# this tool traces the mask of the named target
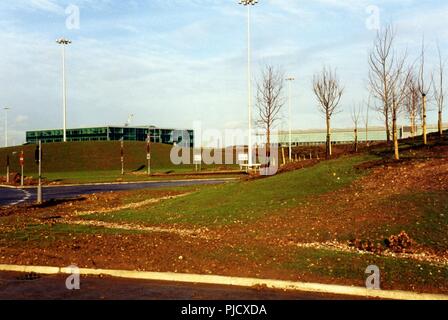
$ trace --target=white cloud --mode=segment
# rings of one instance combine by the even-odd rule
[[[86,10],[81,30],[68,34],[74,41],[67,51],[68,93],[68,112],[69,126],[116,124],[123,124],[131,112],[136,115],[134,122],[141,125],[152,124],[162,126],[191,127],[194,120],[202,120],[205,127],[230,128],[245,128],[247,120],[246,57],[246,30],[245,11],[235,3],[231,4],[211,0],[211,8],[200,5],[200,0],[190,2],[188,14],[173,10],[136,15],[138,7],[113,17],[108,16],[112,1],[73,1]],[[312,75],[325,63],[337,68],[348,90],[343,102],[344,113],[335,118],[335,126],[351,126],[349,111],[352,102],[366,97],[365,85],[367,54],[373,35],[365,29],[363,21],[365,16],[364,1],[311,0],[305,3],[298,0],[267,0],[253,11],[253,70],[255,79],[259,67],[266,62],[281,66],[298,79],[294,84],[294,126],[298,128],[314,128],[323,126],[321,116],[317,112],[311,88]],[[0,55],[0,86],[2,90],[1,104],[12,105],[11,124],[17,133],[17,140],[24,137],[24,130],[60,127],[62,122],[60,52],[54,41],[64,26],[64,20],[59,17],[61,25],[55,27],[35,13],[31,13],[36,20],[42,19],[41,25],[35,21],[29,26],[25,20],[31,16],[29,10],[22,21],[20,13],[6,15],[2,10],[5,6],[3,1],[0,5],[0,41],[2,48]],[[402,42],[420,41],[421,35],[415,33],[416,25],[421,25],[426,34],[440,37],[441,42],[447,39],[447,6],[441,5],[420,14],[415,6],[392,10]],[[54,14],[67,3],[60,1],[35,1],[31,8],[31,0],[19,1],[29,9]],[[385,2],[375,1],[381,5]]]
[[[30,6],[38,10],[41,10],[57,14],[64,14],[64,10],[63,7],[51,0],[31,0],[30,2]]]

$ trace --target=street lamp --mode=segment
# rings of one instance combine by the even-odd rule
[[[252,167],[253,163],[252,154],[252,98],[251,69],[251,47],[250,43],[251,33],[251,25],[250,20],[251,14],[250,8],[259,2],[257,0],[239,0],[239,4],[246,6],[248,10],[248,68],[248,102],[249,128],[248,151],[248,167]]]
[[[66,120],[67,98],[66,89],[66,85],[65,64],[65,47],[71,44],[73,42],[72,41],[62,38],[56,41],[62,48],[62,66],[63,96],[63,141],[67,143],[67,137],[66,130],[67,132]]]
[[[285,80],[289,82],[289,157],[290,163],[292,160],[292,101],[292,94],[291,85],[295,78],[291,77],[290,77]]]
[[[5,112],[5,147],[8,147],[8,112],[10,109],[9,107],[5,107],[3,108]]]

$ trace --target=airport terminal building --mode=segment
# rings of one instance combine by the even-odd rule
[[[74,129],[67,129],[67,141],[71,142],[86,141],[117,141],[121,140],[130,141],[146,141],[149,133],[152,143],[175,144],[180,144],[183,142],[189,143],[189,146],[193,147],[194,138],[194,134],[193,130],[184,129],[164,129],[151,126],[149,127],[127,127],[105,126],[103,127],[82,128]],[[63,129],[58,129],[54,130],[26,131],[26,143],[36,144],[40,140],[44,143],[63,142]]]

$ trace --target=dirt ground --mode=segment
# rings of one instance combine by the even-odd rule
[[[4,238],[0,241],[0,263],[61,266],[75,264],[82,267],[143,270],[152,271],[231,275],[356,285],[363,285],[363,279],[356,280],[333,277],[329,275],[302,273],[276,267],[278,263],[286,262],[290,255],[291,248],[311,247],[350,252],[347,241],[353,238],[377,240],[391,235],[387,226],[404,225],[414,222],[421,214],[418,208],[403,201],[391,201],[396,197],[419,193],[446,193],[448,189],[448,146],[443,146],[429,150],[412,151],[403,154],[405,160],[394,162],[381,160],[365,164],[362,169],[371,169],[370,173],[344,189],[311,199],[296,208],[282,209],[253,223],[238,224],[208,228],[199,228],[183,225],[158,225],[156,229],[144,229],[145,226],[127,226],[87,223],[87,225],[127,231],[122,233],[62,233],[55,237],[47,230],[43,230],[37,239],[30,241],[9,241]],[[109,212],[131,205],[138,205],[149,199],[154,200],[143,204],[147,206],[194,191],[154,191],[148,191],[98,194],[85,197],[79,200],[50,204],[45,207],[25,207],[5,209],[1,211],[3,222],[0,228],[3,232],[20,231],[31,223],[53,226],[59,223],[76,225],[80,215],[100,210]],[[446,245],[437,247],[416,243],[411,254],[424,260],[448,266],[448,249]],[[262,259],[254,258],[253,253],[246,255],[240,251],[245,247],[256,248],[264,244]],[[440,288],[420,286],[422,290],[439,292]],[[229,253],[223,262],[221,255],[224,251]],[[131,203],[126,202],[129,197],[133,199]],[[448,292],[448,288],[442,288],[442,292]],[[405,159],[408,154],[413,159]]]

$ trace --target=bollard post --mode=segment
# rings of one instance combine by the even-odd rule
[[[39,204],[39,205],[43,203],[42,186],[42,142],[43,141],[39,140],[38,155],[38,180],[37,199],[37,204]]]

